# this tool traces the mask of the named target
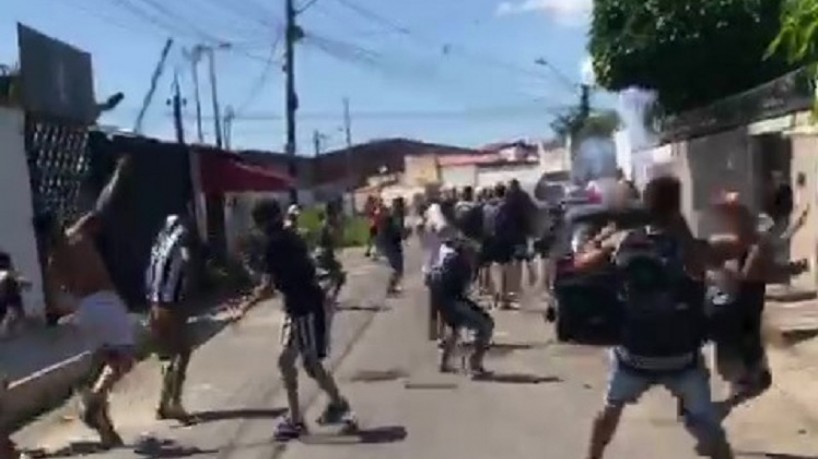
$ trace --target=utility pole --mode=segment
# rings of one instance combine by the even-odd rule
[[[591,86],[587,84],[581,84],[581,93],[579,109],[580,109],[580,118],[583,122],[587,119],[590,114],[590,96]]]
[[[227,105],[225,112],[223,125],[224,133],[223,133],[225,148],[227,150],[231,149],[232,143],[232,131],[233,121],[235,118],[235,110],[231,105]]]
[[[163,71],[170,51],[173,43],[173,39],[168,39],[161,53],[160,58],[155,69],[150,82],[150,86],[148,91],[144,98],[143,103],[135,123],[134,132],[138,134],[142,134],[143,121],[148,109],[150,106],[156,91],[157,85]]]
[[[320,156],[321,150],[321,134],[318,130],[314,130],[313,135],[314,156],[316,157]]]
[[[177,142],[180,144],[185,144],[184,127],[182,117],[182,107],[184,102],[181,96],[181,92],[179,82],[178,73],[174,74],[173,92],[174,92],[171,103],[173,109],[174,123]]]
[[[202,124],[202,112],[198,68],[198,64],[201,57],[202,46],[195,46],[191,52],[185,51],[186,57],[191,61],[192,69],[192,77],[194,88],[194,94],[196,114],[197,137],[200,144],[204,144],[204,140]]]
[[[347,187],[351,196],[352,190],[356,182],[353,176],[354,171],[352,153],[351,115],[350,112],[350,103],[348,98],[343,98],[344,118],[344,129],[346,145],[346,165]]]
[[[214,116],[214,125],[217,148],[222,148],[223,144],[222,135],[221,119],[220,108],[218,99],[217,80],[215,60],[215,53],[213,48],[207,48],[209,61],[209,69],[211,84],[212,99]]]
[[[285,0],[285,11],[286,25],[285,40],[286,44],[285,49],[286,95],[286,144],[285,151],[289,158],[289,174],[294,181],[293,185],[290,190],[291,203],[298,203],[297,177],[298,173],[296,163],[296,114],[299,104],[295,86],[295,43],[303,37],[303,32],[295,22],[296,12],[293,0]]]

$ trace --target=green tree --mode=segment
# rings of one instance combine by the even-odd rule
[[[768,57],[780,54],[786,57],[791,63],[812,62],[818,58],[818,0],[787,0],[782,8],[781,23],[781,31],[772,43],[768,51]]]
[[[665,112],[673,113],[708,104],[723,97],[746,90],[777,77],[793,67],[784,57],[764,58],[769,45],[780,31],[781,0],[595,0],[589,47],[598,83],[607,89],[615,91],[634,86],[658,90],[660,103]]]

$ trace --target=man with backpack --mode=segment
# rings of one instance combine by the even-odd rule
[[[483,220],[482,209],[475,199],[474,191],[472,187],[468,186],[462,190],[461,198],[457,203],[454,210],[456,225],[463,235],[474,241],[478,241],[482,240],[483,234]]]
[[[585,271],[612,262],[619,273],[619,289],[623,304],[623,315],[618,344],[612,351],[612,364],[604,407],[595,419],[587,459],[601,459],[616,430],[624,407],[637,402],[646,391],[658,384],[666,388],[684,405],[685,425],[698,441],[697,449],[702,455],[716,459],[731,459],[733,454],[721,422],[721,417],[711,397],[708,372],[702,354],[707,328],[703,305],[704,295],[702,278],[707,247],[694,240],[680,212],[680,182],[671,176],[653,179],[646,187],[644,199],[651,223],[633,230],[616,232],[577,258],[574,268]]]

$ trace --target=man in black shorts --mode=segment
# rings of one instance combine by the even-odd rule
[[[282,211],[276,201],[261,201],[253,211],[254,222],[266,236],[265,263],[266,276],[264,281],[240,308],[239,319],[252,307],[269,297],[269,293],[276,288],[282,293],[286,317],[282,328],[281,339],[282,350],[278,362],[287,395],[290,414],[278,427],[275,436],[278,441],[296,440],[307,432],[299,400],[296,361],[300,355],[305,371],[329,397],[329,403],[319,420],[318,424],[336,424],[344,421],[350,414],[349,404],[341,395],[331,374],[324,368],[322,361],[328,355],[329,335],[326,318],[327,301],[316,277],[316,270],[305,241],[293,230],[284,228]]]
[[[191,275],[194,230],[190,230],[189,221],[185,216],[170,215],[157,235],[151,251],[150,261],[146,274],[147,300],[151,306],[150,317],[150,328],[159,359],[163,364],[162,372],[163,378],[160,400],[157,410],[157,419],[172,419],[187,423],[194,421],[182,405],[183,390],[192,351],[188,321],[189,311],[185,308],[184,299]]]

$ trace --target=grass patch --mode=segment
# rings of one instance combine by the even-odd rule
[[[367,219],[358,215],[350,217],[345,215],[343,222],[343,230],[342,239],[339,243],[342,248],[365,246],[369,235],[369,225]],[[317,207],[306,208],[299,217],[298,226],[302,234],[310,246],[314,247],[317,242],[320,230],[323,210]]]

